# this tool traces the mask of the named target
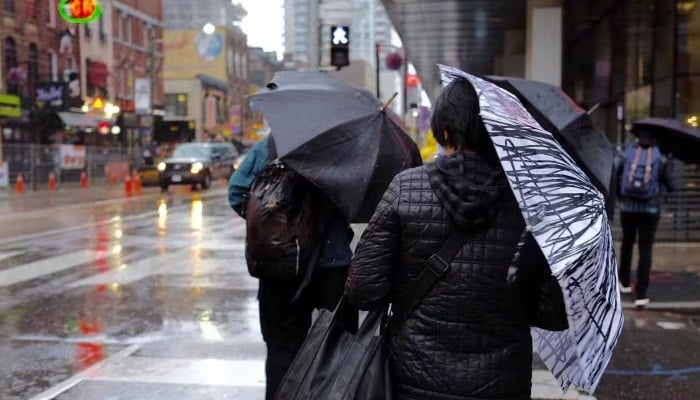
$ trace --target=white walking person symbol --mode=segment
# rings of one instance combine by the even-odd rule
[[[342,27],[336,27],[334,31],[333,32],[333,37],[332,41],[334,45],[344,44],[348,44],[349,41],[347,37],[347,31]]]

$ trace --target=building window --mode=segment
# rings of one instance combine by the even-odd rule
[[[5,39],[5,47],[4,51],[5,65],[6,71],[9,71],[9,69],[17,66],[17,58],[16,43],[14,39],[10,37]]]
[[[25,13],[27,17],[28,21],[29,20],[35,21],[37,17],[36,0],[27,0],[25,4]]]
[[[50,70],[50,78],[53,82],[58,80],[58,57],[55,51],[51,50],[50,50],[48,54],[48,63]]]
[[[126,42],[129,43],[133,43],[132,21],[131,18],[125,18],[126,32]]]
[[[177,116],[188,116],[187,97],[187,93],[178,93],[176,94],[166,94],[165,105],[165,109],[166,115]]]
[[[21,74],[19,68],[16,68],[18,64],[16,47],[16,43],[14,39],[10,37],[5,39],[4,57],[5,65],[5,76],[7,77],[8,83],[7,89],[9,93],[18,94],[20,78]]]
[[[38,79],[39,61],[39,53],[37,45],[34,43],[29,44],[28,59],[28,78],[30,83],[36,83]]]
[[[126,36],[125,23],[126,17],[122,14],[120,14],[118,20],[118,32],[117,36],[120,40],[124,41]]]
[[[4,0],[3,10],[6,12],[10,13],[14,13],[15,11],[15,0]]]
[[[106,35],[104,27],[104,16],[102,15],[100,15],[99,20],[99,37],[100,41],[105,42],[106,42]]]
[[[48,13],[48,24],[51,28],[56,26],[56,16],[57,12],[54,12],[57,10],[56,1],[57,0],[47,0],[49,13],[48,11],[47,15]]]

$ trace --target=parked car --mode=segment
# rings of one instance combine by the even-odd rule
[[[184,143],[176,147],[171,157],[158,164],[159,178],[159,183],[162,190],[167,191],[170,185],[190,184],[194,190],[198,185],[203,189],[209,188],[213,180],[230,177],[234,169],[234,163],[239,154],[231,143]]]

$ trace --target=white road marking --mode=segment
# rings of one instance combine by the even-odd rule
[[[81,264],[97,261],[99,257],[99,252],[92,250],[82,250],[65,254],[58,256],[45,259],[15,267],[0,271],[0,286],[7,286],[33,279],[49,274],[72,268]]]
[[[128,357],[139,349],[139,345],[132,345],[110,357],[93,365],[85,370],[75,375],[37,395],[28,400],[49,400],[53,399],[62,393],[70,389],[89,377],[93,375],[93,373],[101,368],[106,364]]]
[[[8,259],[21,254],[25,253],[25,251],[9,251],[1,253],[0,254],[0,261],[3,260]]]
[[[264,360],[230,360],[208,359],[173,359],[163,358],[129,357],[112,361],[91,372],[90,379],[95,380],[152,383],[159,383],[164,384],[228,386],[265,387],[265,373]]]
[[[657,325],[660,327],[667,330],[678,330],[686,328],[686,324],[681,322],[660,321],[659,322],[658,320]]]

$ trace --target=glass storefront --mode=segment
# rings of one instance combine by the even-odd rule
[[[691,125],[700,123],[700,3],[687,0],[595,0],[587,2],[568,0],[564,2],[564,55],[563,86],[578,102],[588,108],[600,106],[593,116],[614,142],[624,141],[628,129],[635,120],[651,116],[680,119]]]

